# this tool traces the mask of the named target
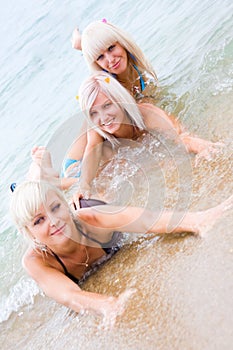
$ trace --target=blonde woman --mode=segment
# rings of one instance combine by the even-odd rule
[[[214,143],[191,135],[183,131],[175,122],[175,118],[167,114],[159,108],[150,104],[137,104],[134,99],[130,94],[117,80],[106,73],[99,71],[86,79],[82,84],[79,91],[79,100],[81,109],[86,116],[88,124],[87,131],[79,138],[74,142],[68,151],[64,162],[66,177],[61,179],[51,175],[51,160],[46,161],[49,156],[47,150],[43,147],[35,147],[32,151],[32,157],[36,166],[40,166],[42,160],[42,173],[36,171],[36,179],[41,178],[52,182],[63,189],[67,189],[72,185],[79,182],[79,189],[77,193],[77,205],[79,197],[89,198],[91,193],[91,183],[96,175],[101,160],[106,160],[112,157],[114,149],[118,146],[123,139],[135,140],[144,134],[151,132],[155,130],[162,133],[184,147],[185,151],[197,154],[197,160],[201,157],[208,159],[211,153],[217,152],[222,147],[222,143]],[[29,177],[33,180],[35,172],[34,166]]]
[[[216,152],[222,144],[214,143],[195,137],[183,132],[174,122],[174,120],[159,108],[150,104],[137,104],[133,98],[125,88],[115,79],[104,72],[97,72],[84,81],[79,90],[79,100],[81,109],[85,114],[87,118],[89,126],[87,133],[87,144],[84,152],[80,182],[80,192],[77,197],[82,197],[89,198],[90,194],[90,186],[91,182],[95,176],[103,153],[107,149],[103,142],[107,140],[113,149],[118,145],[120,139],[126,139],[135,140],[143,134],[156,130],[171,138],[177,143],[184,146],[187,152],[192,152],[201,157],[209,158],[211,152]]]
[[[115,297],[92,292],[83,291],[80,287],[81,283],[105,261],[111,258],[120,248],[122,244],[122,236],[120,232],[156,233],[161,234],[168,232],[190,232],[198,235],[202,234],[214,224],[233,203],[232,197],[214,208],[200,212],[179,213],[181,221],[171,227],[171,219],[175,213],[167,211],[158,213],[135,207],[114,207],[107,205],[100,205],[82,209],[71,212],[69,207],[61,191],[56,187],[45,182],[27,181],[16,187],[12,197],[10,209],[14,221],[20,232],[26,236],[30,244],[23,258],[23,265],[29,275],[35,280],[46,295],[76,312],[87,311],[104,317],[106,325],[113,325],[117,316],[123,313],[126,302],[135,290],[127,290]]]
[[[77,28],[73,31],[72,42],[73,47],[82,51],[85,60],[91,73],[98,71],[104,71],[113,75],[134,97],[137,100],[148,94],[148,87],[152,85],[154,88],[157,84],[157,77],[153,67],[140,48],[127,32],[105,20],[90,23],[83,31],[82,36]]]

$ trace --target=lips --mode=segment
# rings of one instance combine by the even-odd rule
[[[112,69],[116,69],[119,68],[120,64],[120,59],[119,61],[115,63],[115,64],[108,68]]]
[[[109,126],[114,122],[115,118],[111,118],[111,119],[105,122],[102,122],[101,125],[104,126]]]
[[[65,228],[66,224],[64,224],[64,225],[55,231],[51,233],[51,236],[58,234],[60,234],[63,230]]]

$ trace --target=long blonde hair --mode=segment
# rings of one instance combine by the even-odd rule
[[[129,34],[124,31],[120,28],[108,22],[99,21],[95,21],[88,25],[84,30],[82,34],[82,52],[84,57],[91,72],[102,70],[102,68],[98,65],[96,61],[100,54],[113,44],[117,42],[127,51],[129,60],[132,64],[136,64],[138,68],[141,73],[148,72],[156,81],[157,79],[156,74],[151,64],[145,56],[140,48],[130,36]]]
[[[93,122],[90,116],[90,110],[92,107],[95,100],[100,92],[107,96],[113,103],[121,107],[124,112],[127,116],[129,120],[130,124],[141,130],[145,130],[146,128],[142,116],[134,99],[130,94],[117,80],[107,73],[101,71],[95,73],[86,79],[81,85],[79,91],[79,100],[81,109],[85,114],[90,124],[103,138],[108,140],[113,146],[117,144],[117,140],[114,135],[109,134],[103,131],[97,126]]]

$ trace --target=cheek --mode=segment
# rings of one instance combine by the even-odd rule
[[[124,114],[124,113],[120,107],[119,109],[119,106],[114,105],[113,109],[112,107],[112,112],[118,116],[118,117],[122,117]]]
[[[98,115],[97,115],[90,117],[90,119],[92,122],[93,123],[96,125],[99,125],[99,119],[100,119]]]
[[[106,68],[106,63],[104,59],[100,61],[96,61],[96,64],[101,68]]]
[[[36,239],[40,241],[43,241],[43,238],[45,234],[46,230],[46,229],[43,225],[39,225],[41,226],[39,227],[32,228],[29,232],[31,238],[32,236],[32,239]]]

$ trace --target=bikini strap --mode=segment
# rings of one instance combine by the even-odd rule
[[[68,271],[65,265],[59,257],[59,256],[52,251],[51,252],[58,262],[62,267],[66,276],[71,279],[74,283],[79,284],[80,280],[68,272]]]
[[[58,262],[62,267],[64,271],[65,275],[69,274],[67,269],[66,268],[65,264],[64,264],[57,254],[55,254],[52,250],[51,252],[54,257],[55,257]]]
[[[133,66],[137,72],[139,76],[140,82],[141,90],[142,92],[145,88],[145,83],[143,79],[142,75],[138,68],[134,63]]]

